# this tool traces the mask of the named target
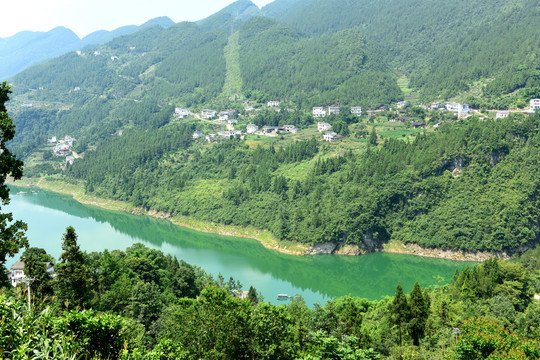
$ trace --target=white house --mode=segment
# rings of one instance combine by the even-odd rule
[[[447,110],[455,113],[460,117],[468,114],[469,110],[469,106],[467,104],[463,104],[454,102],[447,102],[445,105]]]
[[[175,116],[179,118],[183,118],[188,116],[190,115],[189,110],[184,108],[176,107],[175,110]]]
[[[333,114],[338,115],[340,112],[340,108],[336,106],[332,106],[328,108],[328,113],[329,115]]]
[[[227,121],[228,125],[233,125],[238,123],[238,120],[236,119],[228,119]]]
[[[192,136],[193,140],[196,140],[204,136],[204,135],[200,130],[199,132],[198,130],[194,132]]]
[[[326,112],[324,108],[322,107],[313,107],[313,117],[317,118],[321,117],[325,117],[326,116]]]
[[[277,132],[279,129],[279,127],[275,126],[265,126],[262,128],[262,132],[265,134],[277,133]]]
[[[399,109],[404,108],[407,104],[407,102],[405,101],[401,101],[403,102],[398,102],[397,105],[397,109]]]
[[[334,142],[337,140],[338,134],[334,132],[326,132],[323,136],[323,137],[325,141]]]
[[[510,115],[510,111],[497,111],[496,114],[496,119],[500,119],[508,117]]]
[[[56,136],[51,137],[53,138],[47,139],[47,143],[56,143],[57,141],[57,140]]]
[[[268,101],[267,104],[268,107],[276,107],[280,105],[280,101]]]
[[[247,106],[244,108],[245,112],[251,112],[255,110],[256,109],[252,106],[251,105]]]
[[[22,282],[24,282],[28,279],[24,273],[24,262],[22,261],[18,261],[13,265],[8,273],[8,279],[11,283],[13,287]],[[48,262],[46,265],[46,271],[53,277],[57,276],[54,270],[54,265]]]
[[[531,99],[530,102],[530,111],[534,112],[536,109],[540,109],[540,99]]]
[[[253,134],[258,130],[258,126],[254,124],[248,124],[246,129],[246,133],[249,134]]]
[[[323,122],[318,122],[317,127],[319,132],[330,130],[332,127],[329,123]]]
[[[201,118],[205,119],[209,119],[213,118],[216,114],[216,112],[215,110],[205,109],[201,111]]]
[[[350,109],[351,114],[358,116],[361,116],[362,112],[362,108],[360,107],[351,107],[351,111]]]
[[[295,125],[284,125],[283,127],[284,131],[294,133],[298,132],[297,131],[297,127],[296,129]]]

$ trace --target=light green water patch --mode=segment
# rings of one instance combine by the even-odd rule
[[[243,284],[246,290],[251,284],[269,301],[276,301],[277,294],[302,295],[308,304],[323,303],[328,299],[349,294],[373,300],[393,294],[397,283],[401,282],[406,292],[410,291],[415,281],[419,281],[422,286],[444,285],[450,281],[457,267],[464,267],[466,263],[396,254],[378,253],[355,257],[327,255],[319,256],[290,256],[266,249],[255,240],[207,234],[176,226],[165,220],[111,211],[78,203],[66,196],[39,190],[32,194],[28,188],[12,188],[12,195],[22,190],[27,193],[12,196],[12,203],[4,209],[13,212],[15,218],[27,222],[30,245],[43,248],[57,259],[61,253],[61,238],[67,226],[75,226],[81,248],[87,252],[118,249],[123,250],[134,243],[139,242],[201,267],[215,276],[221,273],[226,278],[232,276]],[[9,259],[9,266],[17,259]]]

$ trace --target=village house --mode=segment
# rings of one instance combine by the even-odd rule
[[[362,114],[362,108],[360,107],[351,107],[351,111],[350,109],[351,114],[358,116],[361,116]]]
[[[397,105],[397,109],[401,109],[405,107],[407,105],[407,101],[401,101],[403,102],[398,102]]]
[[[433,124],[433,128],[437,128],[444,124],[450,124],[453,122],[451,121],[443,121],[439,122],[434,125]]]
[[[280,105],[280,101],[268,101],[267,104],[268,107],[276,107]]]
[[[275,133],[280,129],[276,126],[265,126],[262,128],[262,132],[267,135],[273,133]]]
[[[215,110],[205,109],[201,111],[201,118],[205,119],[209,119],[213,118],[216,114],[217,112]]]
[[[337,141],[338,137],[338,134],[334,132],[326,132],[323,136],[324,140],[329,142],[333,142]]]
[[[47,139],[47,143],[56,143],[57,141],[57,140],[56,136],[51,137],[53,138]]]
[[[422,122],[413,122],[412,124],[413,128],[422,128],[426,127],[426,123]]]
[[[26,282],[27,278],[24,272],[24,263],[21,259],[13,265],[8,273],[8,279],[11,283],[13,287],[22,282]],[[46,265],[46,271],[54,278],[56,275],[53,264],[49,262]]]
[[[256,109],[252,106],[251,105],[247,106],[244,108],[245,112],[251,112],[255,110]]]
[[[438,102],[432,102],[430,106],[432,110],[437,110],[441,107],[442,103]]]
[[[459,117],[467,115],[469,111],[469,107],[467,104],[463,104],[454,102],[447,102],[445,105],[447,110],[456,113]]]
[[[221,121],[225,121],[229,120],[230,117],[232,117],[232,113],[229,111],[220,111],[218,115],[218,120]]]
[[[540,99],[531,99],[530,102],[530,111],[533,112],[540,108]]]
[[[205,138],[207,142],[211,142],[215,139],[217,135],[215,134],[207,134]]]
[[[297,129],[298,130],[295,126],[296,125],[284,125],[283,128],[284,131],[293,133],[297,133]]]
[[[510,111],[497,111],[496,114],[496,119],[500,119],[508,117],[510,115]]]
[[[189,110],[184,108],[176,107],[175,110],[175,115],[176,117],[181,119],[186,117],[190,115]]]
[[[243,133],[239,130],[234,130],[230,131],[221,131],[217,133],[218,136],[222,138],[229,139],[232,137],[239,136],[243,135],[241,134]]]
[[[332,106],[328,108],[328,114],[330,115],[332,114],[339,115],[340,111],[340,108],[336,106]]]
[[[192,136],[193,140],[196,140],[203,137],[205,135],[200,131],[196,130],[193,134]]]
[[[67,145],[69,144],[63,143],[59,143],[55,146],[54,153],[58,156],[66,156],[69,154],[70,150],[70,146]]]
[[[330,130],[332,127],[329,123],[323,122],[318,122],[317,127],[319,132]]]
[[[257,125],[253,124],[248,124],[246,128],[246,133],[249,134],[254,134],[259,129]]]
[[[228,119],[227,121],[228,125],[233,125],[238,123],[238,120],[236,119]]]
[[[313,107],[313,117],[318,118],[324,117],[326,116],[326,112],[324,108],[322,107]]]

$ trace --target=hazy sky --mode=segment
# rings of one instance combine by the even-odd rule
[[[7,0],[3,0],[0,9],[0,38],[9,37],[23,30],[40,31],[48,31],[57,26],[64,26],[74,31],[80,38],[97,30],[112,30],[125,25],[140,25],[153,18],[160,16],[167,16],[176,22],[200,20],[218,11],[233,2],[235,0]],[[260,8],[273,0],[252,0]]]

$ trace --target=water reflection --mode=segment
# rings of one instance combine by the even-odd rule
[[[148,246],[162,250],[188,262],[200,266],[214,275],[221,274],[239,279],[246,288],[253,284],[268,300],[274,300],[277,293],[302,294],[308,304],[321,303],[333,297],[349,294],[374,299],[393,294],[398,281],[402,283],[405,291],[410,291],[416,279],[424,286],[448,283],[457,267],[465,264],[451,261],[381,253],[357,257],[319,256],[290,256],[268,250],[253,240],[207,234],[176,226],[167,221],[144,216],[131,215],[80,204],[65,196],[36,189],[36,193],[12,196],[12,203],[8,207],[18,219],[26,221],[29,227],[28,236],[32,246],[42,247],[57,258],[61,252],[61,238],[66,226],[72,225],[76,228],[82,250],[101,251],[105,249],[123,249],[138,241]],[[14,188],[12,194],[19,192],[20,188]]]

